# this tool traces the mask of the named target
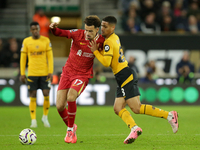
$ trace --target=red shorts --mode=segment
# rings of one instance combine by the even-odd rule
[[[60,80],[58,88],[58,90],[68,89],[71,88],[75,89],[78,93],[79,96],[84,90],[88,84],[89,80],[87,77],[75,76],[63,75],[62,73]]]

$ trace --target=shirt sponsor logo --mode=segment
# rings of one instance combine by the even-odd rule
[[[86,43],[84,43],[80,42],[80,45],[86,45]]]
[[[91,58],[95,56],[93,55],[95,54],[91,53],[84,52],[83,55],[83,57],[87,57]]]
[[[82,50],[78,50],[77,53],[78,56],[81,56],[82,54]]]
[[[42,51],[38,52],[30,52],[30,56],[41,55],[43,55],[45,53]]]
[[[77,53],[78,56],[86,57],[93,58],[94,56],[94,54],[92,53],[82,52],[82,50],[78,50]]]

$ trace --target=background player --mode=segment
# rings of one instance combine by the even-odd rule
[[[102,55],[98,50],[98,45],[95,41],[91,41],[89,46],[94,54],[101,63],[106,67],[111,67],[118,85],[117,90],[117,96],[115,100],[114,106],[114,110],[116,114],[120,116],[123,121],[127,124],[131,131],[127,138],[124,141],[125,144],[131,143],[142,133],[142,129],[139,127],[137,125],[132,117],[125,107],[127,103],[128,105],[135,114],[144,114],[153,116],[167,119],[171,125],[174,133],[178,132],[178,119],[177,112],[175,111],[168,112],[154,107],[150,105],[140,104],[140,93],[137,85],[138,79],[135,71],[128,67],[128,63],[124,57],[119,38],[114,32],[117,21],[115,17],[111,16],[107,16],[102,20],[101,27],[101,32],[105,39],[103,50],[104,54]]]
[[[32,22],[30,25],[30,31],[32,34],[32,36],[25,38],[22,45],[21,51],[20,66],[21,74],[20,78],[23,83],[27,82],[29,93],[30,98],[30,102],[29,106],[31,118],[32,119],[30,128],[31,127],[37,127],[36,114],[36,95],[37,89],[41,89],[44,95],[43,112],[42,122],[43,122],[45,127],[50,127],[47,116],[49,111],[50,104],[49,99],[49,93],[50,89],[53,70],[53,55],[51,45],[49,38],[42,36],[39,34],[40,30],[39,24],[36,22]],[[28,56],[28,78],[26,79],[25,73],[27,56]]]
[[[81,94],[89,82],[89,78],[93,78],[93,60],[95,57],[94,55],[88,47],[89,41],[94,40],[100,44],[100,48],[103,46],[104,38],[100,35],[98,33],[101,22],[97,16],[87,16],[84,21],[85,25],[85,30],[80,29],[70,30],[64,30],[57,28],[58,24],[56,23],[51,23],[50,28],[53,34],[57,36],[67,37],[72,39],[72,42],[69,56],[65,65],[63,68],[58,88],[56,106],[59,113],[61,117],[65,123],[68,127],[66,136],[64,140],[68,143],[77,143],[77,138],[76,133],[77,125],[74,123],[77,109],[76,102],[77,97]],[[68,111],[66,107],[68,103]]]

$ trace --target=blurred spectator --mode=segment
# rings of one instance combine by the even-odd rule
[[[176,71],[178,76],[177,79],[179,83],[190,83],[192,80],[194,76],[194,65],[190,62],[189,58],[189,54],[186,50],[183,54],[183,56],[179,63],[176,66]]]
[[[166,1],[164,1],[163,0],[162,5],[159,11],[156,21],[161,25],[163,23],[166,16],[170,16],[171,20],[172,23],[174,20],[174,18],[171,5],[170,2]]]
[[[139,71],[135,63],[136,59],[134,56],[130,56],[128,62],[128,66],[136,72],[139,73]]]
[[[173,20],[171,16],[169,15],[168,15],[164,16],[164,17],[161,24],[161,31],[167,32],[171,31],[175,31],[175,25]]]
[[[150,83],[154,83],[156,80],[157,79],[165,74],[163,70],[159,68],[155,65],[155,61],[153,60],[150,61],[145,64],[146,70],[146,72],[145,77],[141,78],[140,81],[141,82]]]
[[[17,38],[10,38],[8,41],[8,43],[2,51],[1,60],[2,58],[2,66],[5,67],[19,67],[20,59],[20,51],[21,45],[20,47],[16,39]]]
[[[147,15],[144,22],[141,23],[140,27],[142,32],[145,33],[151,34],[154,33],[160,33],[161,31],[160,25],[159,24],[155,22],[155,14],[153,13],[151,13]]]
[[[177,17],[176,18],[175,23],[175,27],[176,31],[181,32],[185,32],[187,29],[187,23],[188,25],[187,20],[187,11],[186,10],[182,10],[181,13],[181,15]]]
[[[40,27],[40,35],[47,36],[45,37],[49,37],[49,26],[50,22],[46,15],[44,13],[43,9],[38,9],[34,15],[33,17],[33,21],[35,21],[39,23]]]
[[[198,21],[197,22],[197,18],[193,15],[190,15],[188,19],[187,31],[188,31],[193,34],[195,34],[199,33],[200,29],[200,25]]]
[[[134,6],[137,7],[138,10],[140,7],[140,5],[139,0],[120,0],[119,5],[120,5],[119,8],[120,6],[122,10],[122,14],[123,14],[127,15],[129,10],[132,5],[136,5]]]
[[[128,32],[129,33],[136,33],[140,31],[140,26],[136,24],[134,18],[128,18],[127,22],[125,23],[127,23],[125,29],[124,27],[124,31]]]
[[[141,20],[139,16],[137,15],[137,11],[138,7],[133,1],[130,5],[128,12],[128,13],[123,15],[122,18],[122,27],[125,32],[132,33],[136,33],[140,30],[140,26]]]
[[[199,14],[200,16],[200,11],[199,6],[197,1],[192,1],[189,6],[188,11],[188,17],[191,15],[193,15],[198,18]],[[200,18],[199,17],[199,19],[200,19]]]
[[[145,17],[151,13],[157,14],[157,8],[153,0],[141,0],[141,10],[140,15],[143,21],[147,18]]]
[[[176,0],[174,8],[173,12],[174,10],[173,14],[174,12],[174,16],[177,17],[181,16],[181,12],[183,8],[183,0]]]

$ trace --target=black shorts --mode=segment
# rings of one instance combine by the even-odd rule
[[[28,90],[32,91],[33,90],[41,89],[41,90],[45,89],[49,89],[51,88],[51,84],[50,79],[47,79],[47,76],[28,76],[27,80]]]
[[[115,75],[116,80],[118,85],[116,95],[116,97],[124,97],[125,101],[126,100],[133,97],[141,95],[140,94],[139,89],[137,85],[138,81],[138,79],[137,75],[135,71],[128,67],[127,67],[123,69]]]

